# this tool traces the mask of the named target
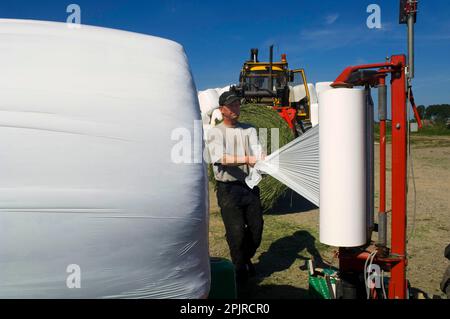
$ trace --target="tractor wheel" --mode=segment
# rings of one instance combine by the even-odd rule
[[[305,131],[301,122],[302,121],[298,121],[295,125],[296,135],[296,137],[298,137],[302,135]]]
[[[313,127],[309,121],[297,120],[295,126],[295,128],[297,133],[297,137],[300,136],[306,132]]]

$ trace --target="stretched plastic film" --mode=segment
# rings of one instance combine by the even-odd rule
[[[318,125],[307,132],[266,157],[264,160],[258,161],[246,179],[247,185],[252,188],[258,184],[262,178],[262,174],[269,174],[317,206],[319,205],[319,127]]]

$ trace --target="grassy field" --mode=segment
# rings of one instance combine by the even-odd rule
[[[450,129],[443,124],[438,124],[431,126],[425,126],[417,132],[411,132],[411,144],[421,144],[420,147],[427,146],[436,146],[433,144],[440,144],[437,146],[450,146],[450,143],[448,137],[450,137]],[[386,128],[387,140],[389,143],[391,140],[391,122],[387,122]],[[377,122],[374,126],[375,139],[379,141],[379,125]],[[443,141],[447,144],[441,145]]]
[[[409,263],[407,276],[413,287],[430,294],[443,296],[439,289],[439,283],[449,262],[443,258],[443,250],[450,240],[450,137],[423,134],[412,136],[412,153],[417,193],[415,218],[413,218],[414,207],[411,177],[409,185],[411,191],[408,200],[408,243]],[[239,292],[239,298],[308,298],[308,275],[304,265],[306,259],[314,257],[317,262],[336,266],[337,259],[333,257],[336,249],[322,244],[318,242],[318,209],[301,197],[292,192],[287,194],[273,210],[265,215],[265,225],[262,244],[253,261],[257,270],[257,276],[251,280],[247,286]],[[210,189],[211,214],[210,219],[210,255],[229,258],[228,248],[224,236],[224,229],[214,191]],[[388,193],[390,189],[390,159],[388,164]],[[378,167],[378,149],[376,155],[376,167]],[[388,144],[388,160],[390,157],[390,145]],[[378,182],[378,168],[376,169],[376,181]],[[415,233],[410,236],[414,225]],[[376,211],[378,194],[376,193]],[[376,183],[376,190],[378,193],[378,183]],[[390,197],[388,196],[388,210]]]

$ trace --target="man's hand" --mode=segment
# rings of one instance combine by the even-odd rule
[[[257,161],[263,161],[266,157],[266,155],[264,154],[259,155],[261,156],[250,156],[246,157],[248,158],[246,165],[247,164],[252,167],[254,167]]]
[[[247,159],[246,164],[252,167],[254,167],[256,163],[258,160],[259,159],[255,156],[247,156]]]
[[[264,155],[258,156],[260,157],[254,156],[240,156],[224,155],[224,156],[221,161],[222,165],[229,166],[233,166],[248,165],[252,167],[256,164],[257,161],[264,160],[266,156]]]

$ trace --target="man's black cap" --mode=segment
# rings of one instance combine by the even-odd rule
[[[221,106],[225,105],[229,105],[236,101],[240,101],[240,98],[235,92],[231,91],[225,91],[219,98],[219,105]]]

